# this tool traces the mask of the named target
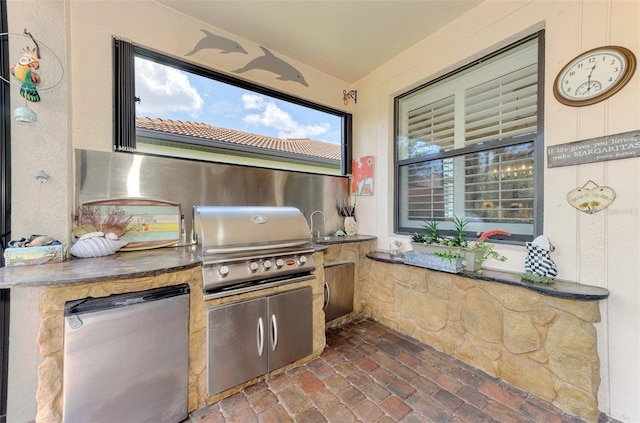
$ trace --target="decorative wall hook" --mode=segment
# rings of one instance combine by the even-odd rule
[[[33,175],[36,179],[38,181],[42,184],[46,183],[47,181],[50,177],[47,173],[42,170],[37,173]]]
[[[37,42],[30,32],[25,28],[24,27],[23,33],[29,37],[31,39],[35,46],[35,48],[34,50],[36,59],[41,59],[39,46]]]
[[[356,105],[357,103],[357,90],[351,90],[347,92],[346,90],[343,90],[343,100],[345,105],[347,105],[349,101],[349,98],[353,100]]]

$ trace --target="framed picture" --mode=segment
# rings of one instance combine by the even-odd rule
[[[353,195],[364,196],[369,196],[373,195],[373,172],[374,160],[373,156],[364,156],[357,159],[354,159],[352,165],[352,171],[351,192]]]

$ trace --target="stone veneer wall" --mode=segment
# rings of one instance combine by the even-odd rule
[[[366,265],[361,263],[356,302],[360,304],[365,315],[450,355],[493,376],[501,379],[555,405],[566,412],[593,422],[598,422],[597,392],[600,383],[599,364],[594,323],[600,321],[598,301],[581,301],[545,295],[525,288],[493,282],[482,281],[458,275],[424,269],[401,264],[394,264],[365,259]]]
[[[248,294],[203,302],[202,295],[201,269],[197,268],[153,276],[47,288],[40,300],[41,322],[38,341],[43,362],[38,369],[37,422],[61,421],[64,329],[63,310],[65,301],[92,296],[96,297],[188,282],[191,288],[189,380],[189,411],[224,398],[257,381],[257,379],[211,397],[206,396],[206,324],[205,311],[208,307],[311,285],[313,290],[313,354],[270,374],[276,374],[308,361],[322,352],[325,345],[323,301],[324,265],[352,262],[356,264],[355,273],[354,312],[328,323],[331,327],[339,325],[358,315],[365,315],[529,392],[574,415],[593,421],[598,421],[597,391],[600,382],[594,323],[600,320],[598,303],[594,301],[579,301],[544,295],[527,289],[493,282],[480,281],[461,276],[403,265],[374,261],[366,258],[366,254],[376,249],[376,241],[330,245],[324,253],[315,253],[316,269],[315,280]]]
[[[150,276],[49,287],[45,289],[39,304],[41,319],[37,342],[39,346],[42,362],[38,369],[37,408],[36,423],[62,422],[62,404],[64,321],[63,311],[65,303],[70,300],[88,297],[102,297],[117,293],[136,292],[158,287],[188,283],[191,289],[190,300],[189,344],[189,377],[188,410],[191,411],[203,405],[213,403],[234,393],[266,376],[249,381],[244,384],[210,397],[206,393],[206,308],[217,305],[254,298],[312,285],[313,305],[313,353],[290,365],[274,371],[268,375],[278,374],[295,365],[302,364],[321,354],[325,346],[325,334],[323,304],[323,290],[322,253],[315,253],[314,258],[317,264],[316,277],[313,281],[302,282],[204,302],[202,292],[202,273],[200,267]]]

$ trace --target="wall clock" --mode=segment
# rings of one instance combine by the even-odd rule
[[[554,95],[558,101],[569,106],[586,106],[605,100],[622,89],[631,78],[636,68],[636,58],[630,50],[619,46],[602,46],[582,53],[566,64],[556,77],[553,88]]]

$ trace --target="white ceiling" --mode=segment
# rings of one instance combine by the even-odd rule
[[[406,49],[479,4],[484,0],[377,0],[215,0],[156,0],[168,7],[232,34],[251,41],[349,83],[353,83]]]

